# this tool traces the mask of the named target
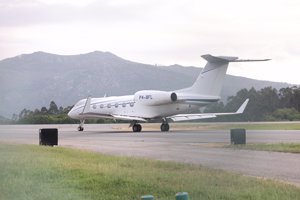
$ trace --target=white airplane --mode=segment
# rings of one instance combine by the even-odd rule
[[[139,132],[143,129],[139,122],[162,122],[160,129],[163,131],[169,131],[169,122],[176,121],[182,121],[193,120],[216,117],[220,115],[234,115],[243,113],[244,110],[249,100],[247,98],[245,101],[236,112],[228,113],[200,113],[199,109],[211,103],[216,102],[220,99],[220,93],[229,62],[267,61],[270,59],[254,60],[239,60],[238,57],[232,57],[205,55],[200,56],[205,59],[207,63],[194,83],[191,87],[173,91],[144,90],[136,92],[134,95],[106,97],[100,98],[90,98],[79,100],[67,115],[72,118],[81,120],[77,131],[83,131],[84,120],[92,118],[110,118],[131,121],[130,127],[132,127],[133,132]]]

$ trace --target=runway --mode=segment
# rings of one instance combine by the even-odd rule
[[[86,124],[84,133],[76,131],[77,125],[0,125],[0,142],[7,142],[27,144],[38,144],[38,133],[40,128],[49,128],[54,127],[59,129],[59,146],[72,147],[90,150],[112,155],[143,157],[161,160],[169,160],[200,165],[212,168],[235,172],[247,175],[268,178],[287,182],[295,185],[300,186],[300,154],[242,150],[238,150],[221,147],[225,144],[229,144],[230,140],[229,130],[197,130],[199,131],[191,130],[187,131],[177,130],[164,133],[145,127],[146,131],[139,133],[132,133],[127,124],[99,125]],[[247,130],[247,143],[268,143],[291,142],[300,142],[300,131],[288,131],[284,130],[276,131],[253,131]]]

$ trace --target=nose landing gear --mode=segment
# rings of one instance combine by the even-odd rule
[[[84,125],[85,120],[83,119],[81,120],[80,121],[80,125],[79,123],[78,131],[83,131],[84,129],[83,125]]]

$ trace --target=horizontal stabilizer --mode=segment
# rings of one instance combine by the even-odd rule
[[[230,62],[251,62],[268,61],[272,59],[238,59],[238,57],[219,56],[213,56],[209,54],[204,55],[200,56],[205,59],[207,61],[211,63],[215,63]]]
[[[254,62],[265,61],[269,61],[272,59],[236,59],[238,60],[229,61],[232,62]]]
[[[204,55],[200,56],[207,61],[211,63],[226,62],[231,62],[237,59],[238,59],[238,57],[234,57],[222,56],[213,56],[209,54]]]

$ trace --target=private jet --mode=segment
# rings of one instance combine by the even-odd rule
[[[199,109],[220,100],[220,93],[229,63],[237,62],[267,61],[271,59],[247,60],[242,60],[237,57],[219,56],[213,56],[208,54],[200,56],[207,61],[207,63],[200,73],[193,85],[187,88],[171,91],[149,90],[141,90],[132,95],[120,96],[116,96],[97,98],[88,97],[77,102],[68,114],[69,117],[80,120],[78,131],[84,131],[84,123],[86,119],[99,118],[107,118],[125,120],[130,122],[133,132],[140,132],[142,129],[140,122],[161,122],[160,128],[163,133],[170,130],[169,122],[196,120],[208,118],[213,118],[222,115],[237,115],[243,113],[248,103],[249,99],[246,99],[236,112],[226,113],[201,113]]]

